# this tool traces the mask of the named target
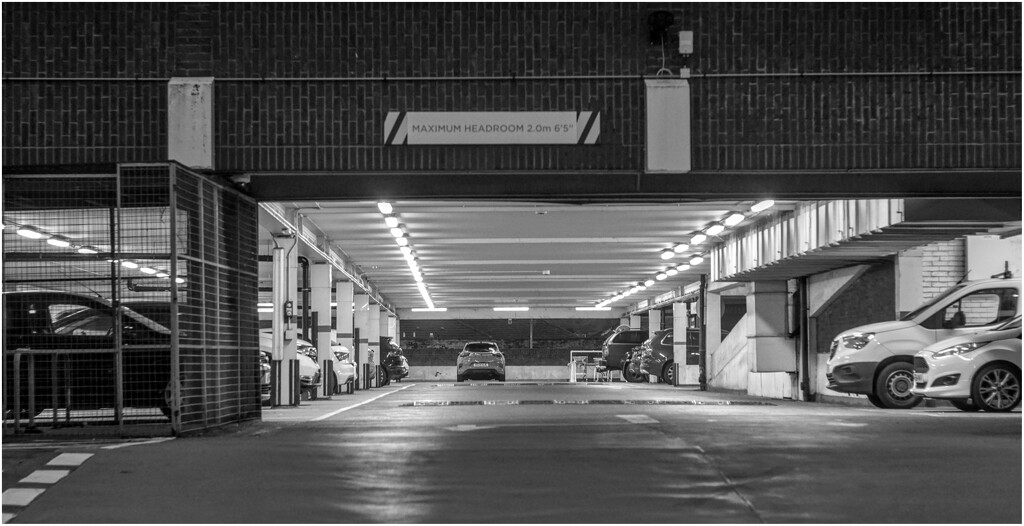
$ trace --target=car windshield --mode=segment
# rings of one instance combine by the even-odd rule
[[[920,315],[925,311],[966,286],[966,284],[960,284],[949,289],[934,298],[918,308],[902,317],[901,320],[904,321],[912,320]]]
[[[472,344],[467,344],[464,350],[470,352],[488,352],[497,351],[497,347],[493,344],[479,343],[470,343]]]

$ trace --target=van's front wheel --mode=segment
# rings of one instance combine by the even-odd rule
[[[886,366],[876,380],[875,389],[875,394],[884,408],[895,409],[909,409],[915,407],[922,401],[923,397],[911,394],[911,390],[914,385],[913,365],[905,362],[896,362]]]

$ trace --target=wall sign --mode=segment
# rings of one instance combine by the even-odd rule
[[[461,145],[530,144],[596,144],[600,131],[600,112],[569,112],[388,112],[385,119],[384,140],[386,145]]]

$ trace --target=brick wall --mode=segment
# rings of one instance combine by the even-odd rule
[[[157,160],[166,158],[166,80],[172,76],[215,76],[216,168],[227,171],[292,170],[396,171],[413,170],[642,170],[644,165],[644,75],[653,76],[663,65],[676,72],[684,64],[676,50],[675,31],[695,31],[692,86],[694,167],[696,171],[903,168],[1020,168],[1021,75],[856,76],[876,72],[1020,71],[1021,42],[1021,6],[1017,3],[939,4],[732,4],[546,3],[542,4],[402,3],[61,4],[7,3],[3,4],[3,165]],[[386,111],[459,111],[590,110],[602,112],[599,146],[384,147],[382,125]],[[647,17],[655,9],[676,15],[666,47],[649,44]],[[699,76],[821,72],[851,74],[847,76],[773,77]],[[521,80],[527,76],[589,77],[584,79]],[[395,77],[461,77],[456,80],[399,80]]]
[[[828,353],[831,342],[839,333],[857,326],[872,323],[896,320],[896,281],[894,261],[890,260],[876,264],[842,292],[814,319],[817,329],[815,345],[815,351],[819,353]]]
[[[966,273],[965,262],[965,238],[959,238],[950,241],[935,243],[922,247],[922,298],[925,302],[938,295],[963,279]]]

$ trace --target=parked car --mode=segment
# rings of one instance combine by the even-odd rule
[[[494,342],[471,342],[466,344],[457,359],[457,381],[462,382],[468,379],[495,379],[499,381],[505,381],[506,376],[505,359]]]
[[[315,353],[315,348],[307,341],[300,339],[297,345],[296,358],[299,364],[300,393],[306,394],[310,400],[314,400],[318,397],[318,393],[321,382],[321,367],[314,359],[310,358],[309,353],[311,347]],[[273,342],[272,333],[268,331],[260,332],[260,342],[261,350],[268,353],[272,353]]]
[[[633,329],[626,326],[621,326],[606,339],[602,345],[602,357],[606,367],[614,369],[622,369],[624,364],[624,356],[635,347],[640,345],[647,339],[649,335],[647,330]]]
[[[358,379],[357,365],[353,362],[350,350],[346,346],[333,342],[331,348],[335,358],[334,365],[335,380],[332,392],[340,395],[343,385],[346,391],[350,391]]]
[[[641,346],[637,345],[627,352],[623,359],[624,362],[622,376],[627,382],[634,383],[642,383],[648,381],[648,376],[643,373],[640,368],[641,356]]]
[[[931,344],[956,336],[963,336],[989,330],[1020,313],[1021,279],[986,279],[958,284],[896,321],[865,325],[842,332],[832,342],[826,368],[829,389],[841,392],[863,394],[877,407],[898,409],[911,408],[919,404],[922,397],[913,393],[914,382],[913,359],[915,354]]]
[[[261,405],[269,405],[271,401],[271,357],[270,353],[261,350],[259,354],[260,366],[260,389]]]
[[[914,381],[913,394],[930,398],[947,399],[956,407],[965,411],[980,410],[1002,412],[1013,410],[1021,402],[1021,316],[1017,316],[1009,321],[989,331],[944,340],[932,345],[917,353],[914,358]]]
[[[393,380],[397,382],[409,375],[409,364],[400,347],[393,342],[391,337],[381,337],[381,352],[383,353],[382,366],[387,372],[389,382]]]
[[[12,291],[3,294],[6,374],[13,372],[14,352],[24,352],[20,371],[27,373],[29,353],[43,353],[32,355],[33,383],[21,380],[19,402],[21,411],[27,415],[30,395],[37,411],[52,406],[53,393],[58,392],[58,405],[72,409],[90,409],[111,408],[115,406],[115,367],[114,308],[109,300],[74,293],[51,291]],[[170,374],[170,330],[165,326],[128,308],[122,308],[121,331],[123,374],[122,390],[124,407],[158,407],[166,417],[170,415],[168,395]],[[45,351],[55,351],[61,354],[59,375],[53,374],[53,362]],[[5,380],[12,397],[13,384]],[[110,352],[74,352],[105,350]]]
[[[641,345],[641,351],[640,368],[643,373],[659,377],[663,381],[668,384],[674,384],[674,370],[673,329],[664,329],[656,332]]]

